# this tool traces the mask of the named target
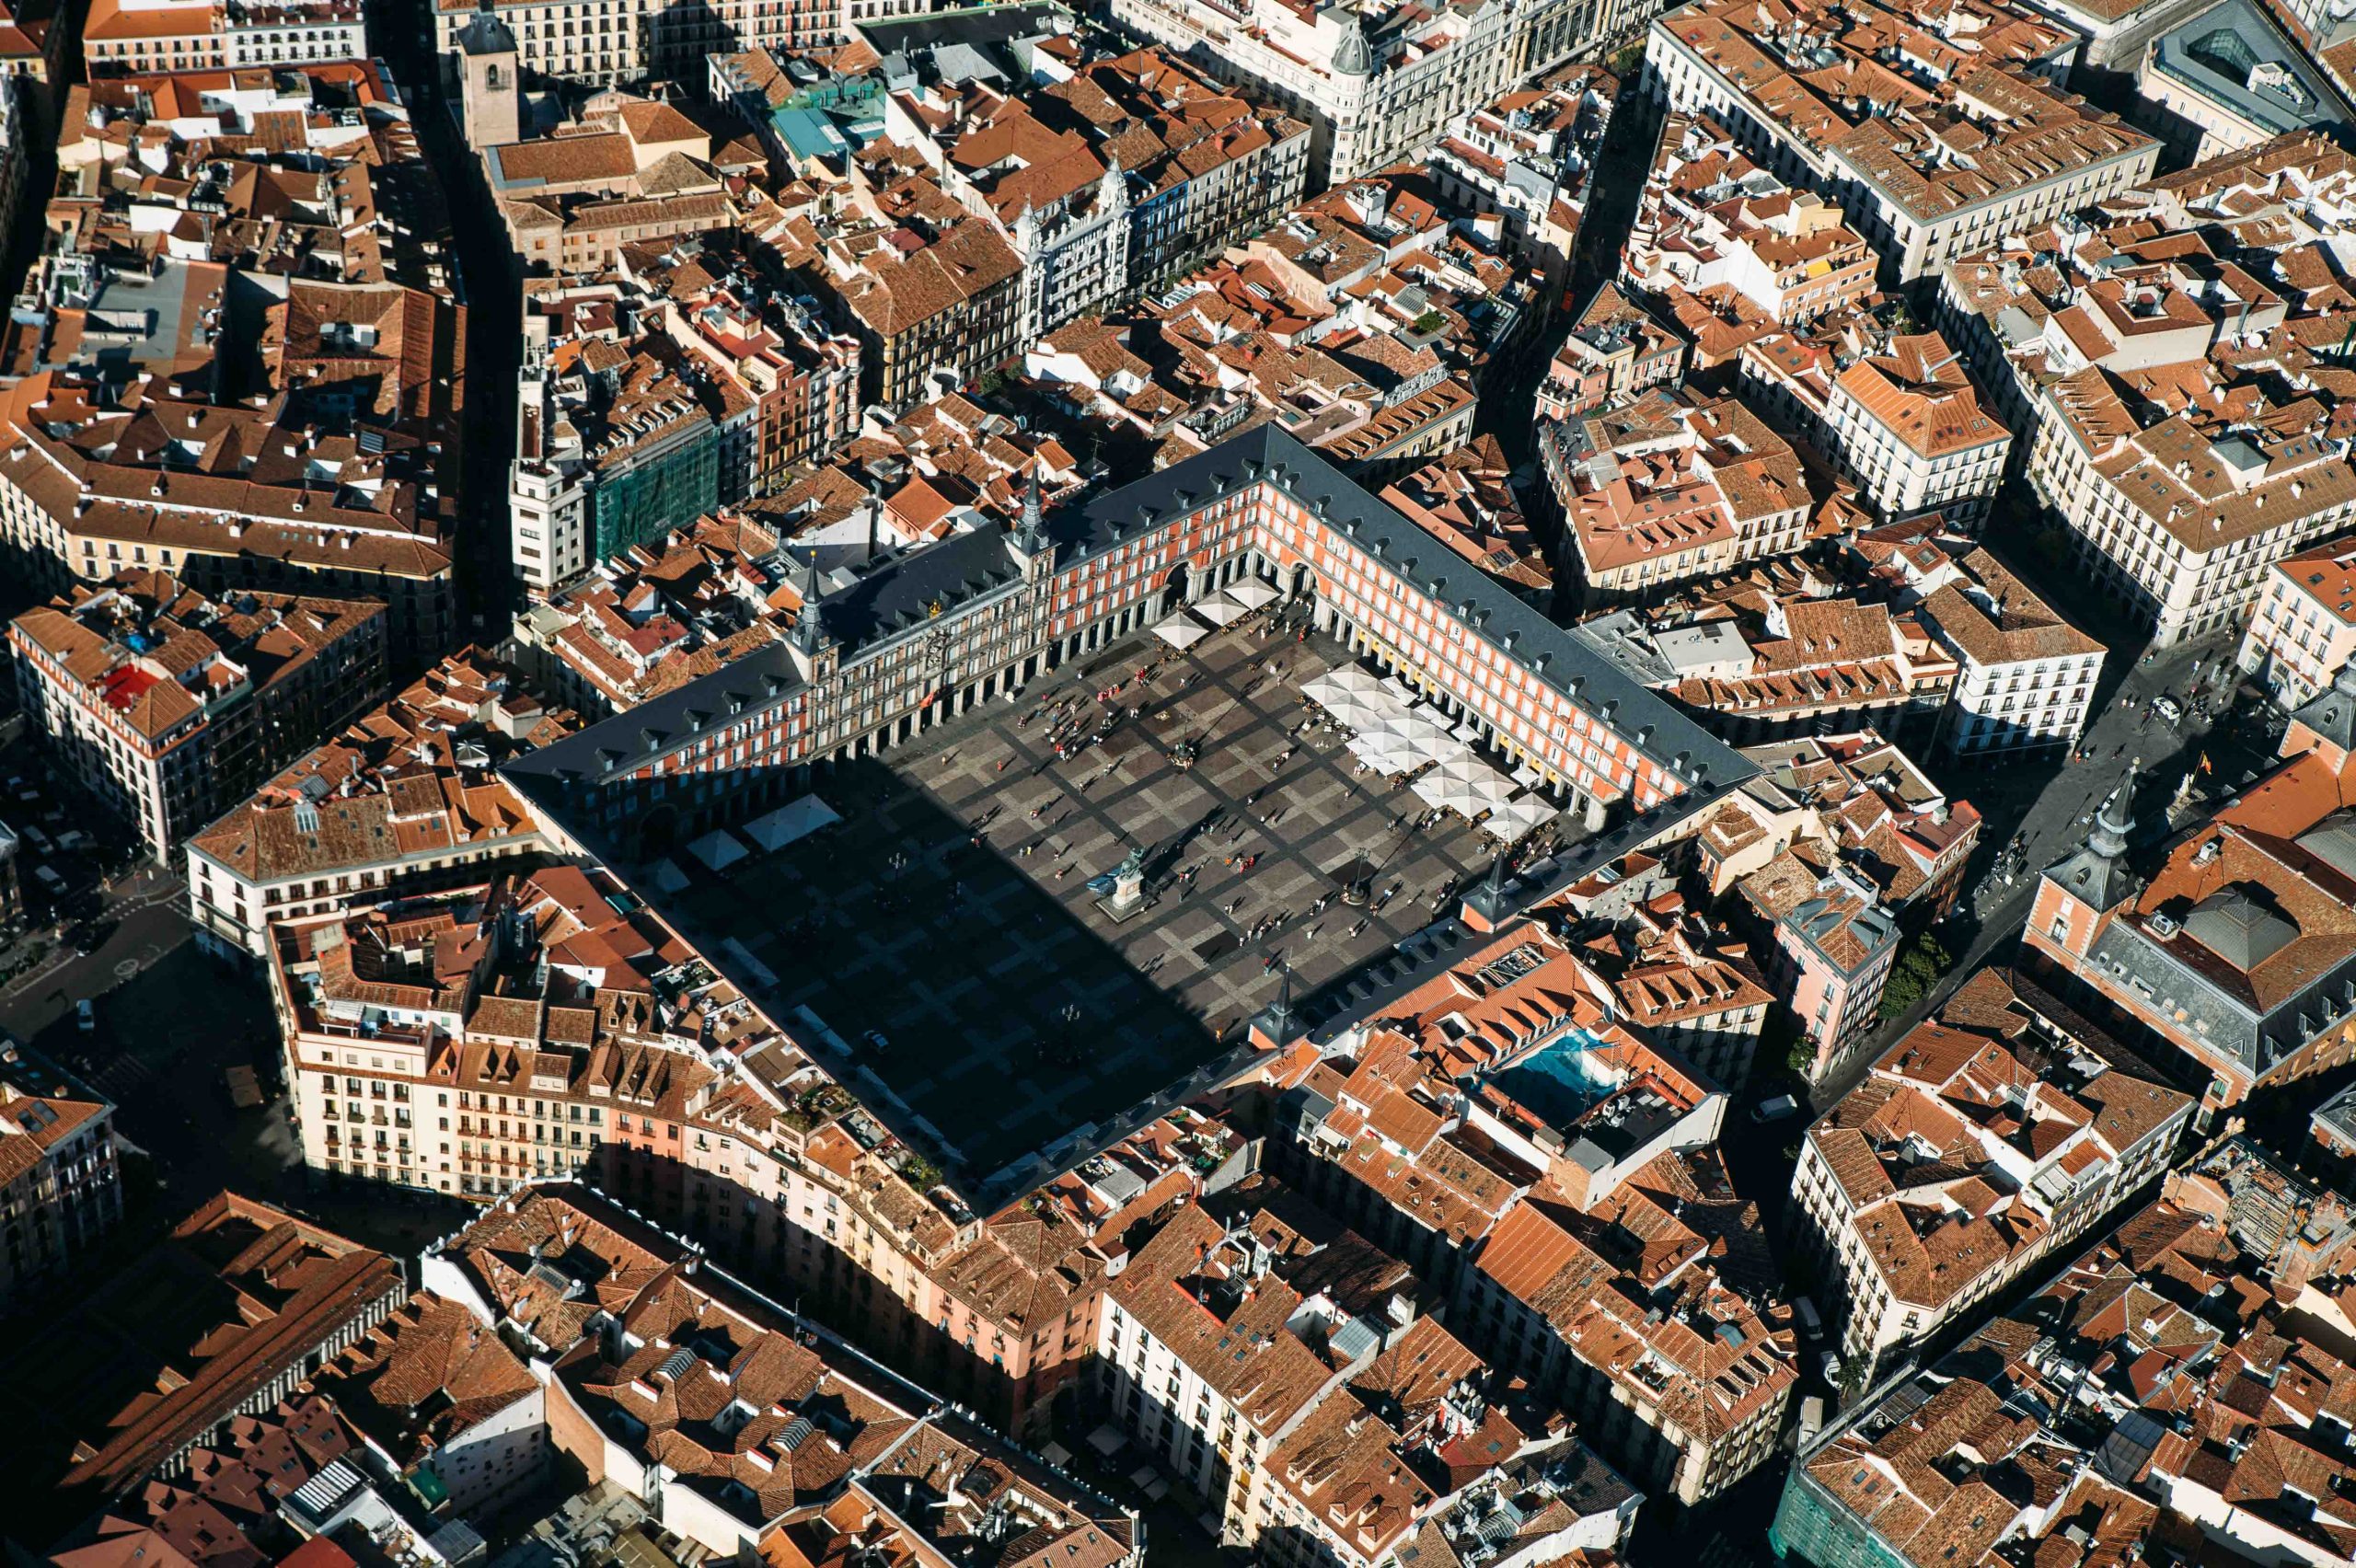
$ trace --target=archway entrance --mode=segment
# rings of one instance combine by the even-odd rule
[[[638,835],[641,859],[650,860],[668,853],[675,846],[678,824],[678,811],[676,805],[665,803],[654,807],[640,818]]]
[[[1174,613],[1186,604],[1190,574],[1189,563],[1181,561],[1171,567],[1161,599],[1157,618]]]

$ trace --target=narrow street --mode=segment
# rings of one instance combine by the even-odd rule
[[[1994,547],[2048,601],[2066,605],[2078,625],[2108,646],[2093,716],[2081,741],[2085,758],[1969,768],[1933,767],[1932,775],[1953,798],[1970,801],[1983,815],[1979,848],[1964,880],[1966,894],[1951,916],[1931,932],[1952,959],[1941,981],[1810,1092],[1817,1108],[1828,1107],[1859,1081],[1882,1050],[1938,1008],[1962,981],[1985,963],[2010,962],[2014,942],[2026,922],[2040,872],[2081,844],[2093,817],[2132,765],[2138,768],[2133,813],[2141,847],[2168,836],[2167,808],[2189,771],[2201,798],[2222,799],[2264,767],[2281,731],[2263,700],[2246,700],[2212,716],[2203,704],[2230,704],[2240,674],[2231,664],[2237,640],[2228,635],[2191,641],[2145,656],[2143,637],[2096,603],[2074,602],[2053,571],[2006,548],[2001,532]],[[2184,703],[2184,718],[2173,725],[2152,712],[2152,700],[2165,693]],[[2203,703],[2189,700],[2197,677]]]
[[[489,646],[505,639],[514,601],[506,497],[514,442],[516,383],[522,331],[522,305],[502,229],[475,154],[465,145],[439,86],[440,63],[430,52],[432,16],[424,7],[371,7],[373,41],[404,86],[413,121],[430,162],[439,173],[452,217],[459,298],[467,313],[460,517],[455,544],[460,623],[467,640]]]
[[[1575,243],[1572,271],[1562,310],[1542,323],[1511,357],[1493,368],[1484,386],[1474,421],[1475,433],[1495,435],[1519,482],[1540,483],[1530,468],[1535,458],[1533,399],[1551,359],[1599,287],[1617,274],[1621,253],[1634,220],[1659,120],[1651,104],[1635,93],[1633,75],[1623,87],[1599,149],[1588,202]]]

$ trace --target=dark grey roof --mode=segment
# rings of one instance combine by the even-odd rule
[[[480,11],[474,15],[457,36],[458,48],[466,54],[472,55],[499,52],[513,53],[518,51],[514,34],[505,22],[491,11]]]
[[[849,653],[866,645],[927,626],[934,619],[936,607],[944,615],[1020,584],[1021,573],[1003,531],[992,525],[849,567],[855,581],[826,595],[819,604],[819,625]]]
[[[2311,1114],[2310,1124],[2319,1130],[2327,1132],[2343,1143],[2356,1145],[2356,1084],[2351,1084],[2316,1108]]]
[[[2247,890],[2238,885],[2220,890],[2200,902],[2183,920],[2184,932],[2246,974],[2296,939],[2297,928],[2281,914],[2266,906]]]
[[[2185,934],[2154,934],[2142,921],[2122,917],[2106,923],[2087,959],[2115,985],[2125,984],[2152,1011],[2167,1013],[2172,1027],[2231,1055],[2250,1072],[2258,1072],[2356,1011],[2356,957],[2346,959],[2262,1014],[2247,997],[2231,994],[2189,956],[2169,951]]]
[[[2351,659],[2338,674],[2332,685],[2326,687],[2293,711],[2293,719],[2342,751],[2356,752],[2356,659]]]
[[[1044,522],[1063,567],[1110,549],[1166,517],[1266,478],[1364,548],[1378,565],[1442,602],[1482,637],[1681,778],[1686,793],[1610,835],[1634,847],[1756,774],[1756,766],[1494,579],[1466,562],[1297,439],[1265,424],[1146,478],[1047,513]],[[687,685],[512,761],[504,771],[534,801],[566,817],[564,779],[599,782],[634,770],[712,722],[732,722],[788,700],[803,680],[788,648],[772,644]],[[883,558],[818,602],[819,624],[849,652],[924,632],[938,603],[945,615],[1020,588],[1020,570],[1004,531],[990,526]],[[1581,862],[1572,880],[1617,855]]]
[[[1687,758],[1686,778],[1736,783],[1757,772],[1740,755],[1592,648],[1459,556],[1320,455],[1274,425],[1261,425],[1197,455],[1047,517],[1050,532],[1085,556],[1111,548],[1151,519],[1161,518],[1267,476],[1311,509],[1375,556],[1377,564],[1448,605],[1487,641],[1600,718],[1651,760],[1667,765]]]
[[[2297,844],[2351,880],[2356,880],[2356,809],[2343,808],[2331,813],[2295,839]]]

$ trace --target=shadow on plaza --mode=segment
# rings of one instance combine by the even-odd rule
[[[718,827],[733,827],[802,792],[816,793],[845,819],[793,844],[710,875],[657,905],[699,951],[791,1032],[796,1016],[783,997],[815,975],[824,990],[808,1004],[856,1054],[849,1059],[821,1048],[815,1059],[925,1157],[941,1156],[969,1197],[1004,1167],[1076,1127],[1097,1126],[1090,1144],[1059,1149],[1064,1165],[1192,1097],[1223,1047],[1197,1018],[1151,983],[1103,936],[987,839],[976,848],[974,826],[881,758],[854,758],[823,767],[804,787],[780,769],[721,804],[641,813],[628,831],[634,886],[653,860]],[[1034,1419],[1085,1352],[1086,1322],[1023,1322],[1030,1343],[999,1347],[987,1326],[972,1340],[918,1316],[869,1273],[849,1264],[838,1236],[822,1235],[741,1185],[636,1151],[607,1147],[592,1165],[611,1194],[710,1250],[715,1259],[796,1309],[858,1340],[896,1370],[1014,1430]],[[967,1138],[963,1160],[909,1124],[918,1116],[954,1134],[990,1124],[999,1106],[1019,1107],[1030,1085],[1073,1080],[1108,1036],[1153,1045],[1144,1067],[1096,1077],[1041,1137]],[[946,1095],[935,1078],[975,1044],[907,997],[907,979],[963,992],[968,976],[980,984],[957,1005],[985,1011],[1009,1041]],[[775,987],[736,972],[719,939],[745,936],[743,901],[781,896],[782,880],[762,886],[785,863],[803,873],[807,904],[762,921],[785,935],[768,960]],[[1045,951],[1002,976],[988,974],[1011,931]],[[917,956],[879,955],[858,940],[860,931],[888,930],[903,946],[917,927]],[[959,730],[952,725],[907,741],[907,747],[953,745]],[[869,1028],[886,1033],[890,1050],[877,1056],[862,1047]],[[1096,994],[1075,1020],[1063,1008],[1081,989]],[[854,958],[889,968],[838,977]],[[875,870],[895,850],[907,859],[895,873]],[[984,1297],[971,1301],[997,1314],[1007,1309]],[[1240,1040],[1242,1018],[1219,1021]],[[871,854],[862,841],[889,835]]]

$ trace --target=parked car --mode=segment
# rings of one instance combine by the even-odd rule
[[[2177,723],[2183,719],[2183,710],[2179,703],[2170,696],[2163,694],[2152,699],[2152,712],[2165,722],[2173,725]]]
[[[882,1054],[888,1052],[889,1044],[887,1037],[879,1030],[872,1029],[864,1032],[865,1043],[877,1053]]]
[[[1793,1304],[1803,1332],[1810,1340],[1821,1339],[1822,1323],[1817,1309],[1809,1297],[1804,1295],[1795,1297]]]
[[[1762,1124],[1783,1120],[1796,1113],[1798,1109],[1797,1101],[1791,1094],[1774,1096],[1753,1108],[1752,1116],[1755,1122]]]
[[[94,1000],[86,997],[77,1002],[75,1009],[77,1029],[82,1032],[88,1033],[96,1031]]]

